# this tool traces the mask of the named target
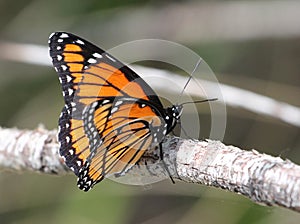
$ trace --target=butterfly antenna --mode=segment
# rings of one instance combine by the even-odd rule
[[[192,102],[192,104],[199,103],[207,102],[214,101],[218,100],[218,98],[213,98],[209,99],[195,101],[185,102],[179,105],[191,104]]]
[[[196,64],[193,70],[184,86],[180,94],[179,100],[181,98],[187,86],[191,80],[193,76],[193,75],[196,71],[200,65],[202,61],[202,57],[201,59],[200,57]]]
[[[185,102],[179,105],[182,105],[180,106],[187,104],[203,103],[204,102],[215,101],[219,99],[215,98],[210,98],[212,99],[199,100],[197,101]],[[178,122],[181,126],[181,128],[185,136],[191,139],[192,139],[191,136],[188,135],[186,130],[185,130],[181,124],[181,123],[180,119]]]

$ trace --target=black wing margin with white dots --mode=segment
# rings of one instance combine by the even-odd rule
[[[91,152],[82,168],[80,169],[78,177],[78,185],[80,189],[87,191],[94,185],[102,180],[106,177],[113,175],[123,174],[140,160],[145,151],[158,145],[166,133],[166,125],[163,124],[163,119],[154,112],[155,109],[143,102],[132,98],[116,98],[103,100],[93,103],[84,110],[84,126],[87,127],[86,133],[89,139]]]

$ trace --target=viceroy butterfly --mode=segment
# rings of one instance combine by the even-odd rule
[[[78,178],[78,187],[87,192],[97,183],[109,176],[125,172],[138,162],[146,150],[155,146],[161,147],[161,143],[165,136],[173,130],[181,116],[183,104],[165,108],[152,88],[132,70],[114,57],[86,40],[67,32],[56,32],[50,35],[49,41],[50,53],[54,67],[58,74],[62,88],[65,104],[59,119],[59,128],[58,139],[60,143],[60,154],[64,159],[66,164],[75,174]]]

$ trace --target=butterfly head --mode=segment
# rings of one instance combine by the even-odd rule
[[[168,126],[167,126],[168,131],[167,131],[168,133],[173,130],[176,125],[180,119],[181,115],[182,115],[183,107],[182,105],[173,105],[173,106],[166,108],[166,114],[165,121],[166,121]]]

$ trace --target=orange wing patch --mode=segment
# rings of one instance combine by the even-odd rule
[[[113,72],[113,75],[107,77],[107,82],[111,83],[123,92],[124,92],[131,97],[144,99],[148,99],[147,95],[139,84],[135,82],[130,82],[123,72],[115,68],[114,67],[104,63],[100,63],[99,66],[103,68]]]
[[[84,71],[83,77],[80,83],[76,94],[80,99],[78,101],[87,105],[100,99],[107,97],[123,96],[125,95],[136,98],[141,99],[148,99],[147,95],[139,84],[135,82],[130,82],[124,73],[122,73],[119,69],[102,62],[95,65],[90,65],[90,67]],[[86,95],[89,98],[85,98]]]
[[[64,51],[75,52],[81,52],[82,50],[82,49],[79,45],[75,44],[66,44],[64,48]]]
[[[70,75],[74,76],[74,74],[74,73],[79,72],[81,72],[83,68],[83,64],[79,63],[67,63],[67,64],[69,68],[69,70],[72,74]]]
[[[64,57],[64,61],[67,62],[82,62],[84,61],[84,57],[80,54],[74,53],[64,53],[62,54]]]
[[[73,147],[75,151],[74,156],[78,157],[80,160],[85,161],[89,155],[90,154],[89,143],[89,139],[86,137],[84,129],[82,120],[71,119],[71,125],[70,134],[72,138],[72,147]]]

